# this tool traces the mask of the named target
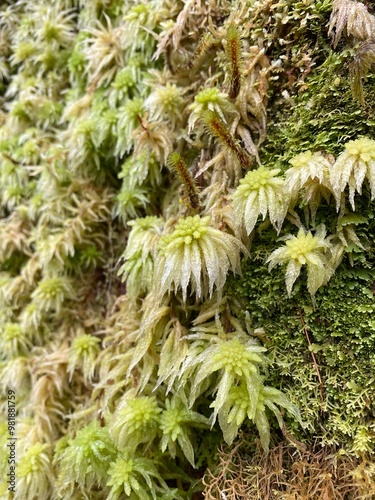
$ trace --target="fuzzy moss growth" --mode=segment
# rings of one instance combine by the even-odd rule
[[[233,494],[258,499],[254,490],[282,433],[303,458],[314,456],[320,465],[329,453],[336,464],[346,455],[343,491],[373,495],[369,471],[375,467],[373,429],[373,354],[374,174],[373,77],[375,16],[372,7],[353,0],[285,0],[185,2],[143,1],[22,0],[0,4],[0,21],[0,407],[6,410],[8,390],[16,394],[18,477],[15,498],[53,500],[61,498],[181,500],[219,497],[206,481],[210,467],[212,483],[221,485],[222,444],[233,446],[226,472],[248,485]],[[248,444],[236,455],[236,438],[245,430]],[[317,491],[312,472],[300,491]],[[3,458],[8,430],[0,425]],[[281,444],[287,471],[293,469],[290,457]],[[1,478],[7,478],[7,460],[0,459]],[[0,485],[0,497],[9,498],[4,480]],[[250,464],[246,470],[234,467],[234,461]],[[268,477],[265,491],[273,491],[274,482]],[[322,444],[322,455],[316,454],[316,442]]]

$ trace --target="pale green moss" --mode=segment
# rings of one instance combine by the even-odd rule
[[[17,497],[102,499],[111,498],[193,499],[203,488],[201,478],[224,440],[231,443],[244,427],[253,447],[259,438],[265,451],[283,433],[308,445],[319,439],[323,446],[337,443],[350,458],[360,457],[373,467],[372,410],[373,307],[374,77],[373,10],[360,2],[336,0],[211,1],[208,10],[199,2],[100,0],[86,2],[71,0],[4,2],[1,10],[0,85],[0,292],[1,404],[5,409],[8,387],[17,389],[20,473]],[[265,265],[267,258],[272,266],[287,264],[269,272]],[[360,481],[350,470],[345,477]]]

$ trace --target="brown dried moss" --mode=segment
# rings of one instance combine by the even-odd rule
[[[283,441],[270,450],[269,454],[265,455],[258,444],[253,454],[243,435],[232,448],[224,447],[218,452],[218,464],[214,470],[209,470],[203,480],[205,487],[203,495],[206,500],[238,500],[242,499],[253,500],[362,500],[375,498],[375,464],[364,457],[360,459],[349,457],[333,447],[323,447],[315,446],[305,451],[299,450],[287,442]]]

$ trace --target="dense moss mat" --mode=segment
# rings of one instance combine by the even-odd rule
[[[253,329],[264,328],[264,341],[272,361],[269,367],[269,379],[273,386],[281,386],[301,409],[306,425],[304,432],[294,426],[294,432],[303,442],[342,445],[356,454],[367,451],[372,452],[374,444],[372,436],[373,417],[374,380],[371,376],[375,353],[375,325],[373,316],[375,301],[374,209],[373,203],[367,209],[367,224],[362,226],[361,236],[367,245],[367,252],[353,253],[346,258],[327,285],[320,289],[313,304],[302,283],[296,286],[291,297],[287,296],[284,287],[284,276],[282,271],[269,273],[264,261],[269,252],[269,237],[261,233],[253,241],[254,255],[243,265],[243,278],[232,278],[228,290],[229,297],[234,301],[233,307],[248,312]],[[288,427],[293,427],[293,422],[288,422]]]
[[[353,98],[349,68],[352,57],[352,51],[335,52],[328,49],[324,54],[324,62],[316,62],[311,74],[305,79],[303,88],[298,93],[286,94],[280,100],[280,95],[274,96],[270,116],[267,139],[260,153],[265,163],[271,166],[276,165],[285,169],[289,160],[294,156],[304,150],[321,151],[335,155],[342,150],[343,143],[361,136],[374,137],[375,118],[373,105],[375,94],[375,78],[370,74],[365,85],[365,105],[361,106],[357,99]]]

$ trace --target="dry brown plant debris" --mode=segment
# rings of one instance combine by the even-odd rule
[[[254,454],[250,452],[246,439],[243,435],[231,448],[225,447],[221,448],[218,453],[219,462],[214,470],[208,470],[204,479],[205,488],[203,494],[204,500],[238,500],[242,499],[253,500],[362,500],[375,498],[375,467],[364,458],[356,459],[345,455],[333,447],[321,447],[317,445],[305,451],[298,450],[287,442],[282,442],[270,450],[269,454],[265,455],[258,444]]]

